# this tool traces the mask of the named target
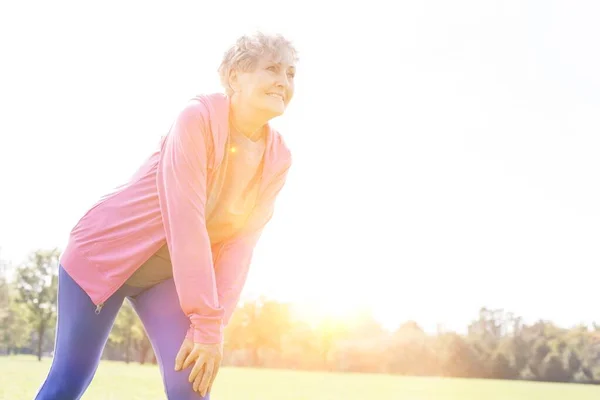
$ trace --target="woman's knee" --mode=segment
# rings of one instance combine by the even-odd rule
[[[191,369],[189,369],[182,371],[175,371],[165,372],[165,391],[169,400],[175,399],[180,400],[210,400],[210,395],[208,394],[203,397],[199,393],[194,391],[192,384],[187,380]]]
[[[36,400],[53,400],[58,399],[71,400],[79,399],[83,394],[89,385],[95,372],[95,368],[67,368],[59,366],[53,366],[50,371],[46,379],[42,385],[35,399]]]

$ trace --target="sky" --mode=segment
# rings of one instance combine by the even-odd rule
[[[503,308],[529,320],[549,319],[566,326],[600,320],[598,297],[600,222],[600,156],[600,54],[598,50],[600,3],[593,1],[511,1],[323,2],[310,6],[294,1],[214,2],[7,2],[0,5],[0,205],[0,257],[18,265],[35,248],[63,247],[74,224],[99,197],[127,180],[154,148],[184,103],[196,94],[221,91],[216,70],[225,50],[242,34],[259,30],[286,35],[300,51],[295,95],[286,114],[272,121],[292,151],[294,163],[274,215],[257,247],[243,297],[259,295],[311,306],[335,315],[346,315],[358,309],[370,309],[387,328],[412,318],[429,331],[439,323],[450,329],[462,329],[476,316],[480,307]]]

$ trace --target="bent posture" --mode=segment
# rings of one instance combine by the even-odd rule
[[[272,217],[276,198],[283,186],[291,163],[290,153],[279,134],[268,124],[271,119],[284,113],[293,95],[296,51],[284,37],[258,34],[241,38],[226,53],[219,69],[225,92],[196,96],[182,109],[158,148],[127,183],[95,204],[75,225],[60,260],[57,327],[54,358],[49,372],[37,395],[38,400],[79,399],[92,380],[116,316],[125,299],[130,301],[144,325],[158,361],[168,399],[207,399],[221,362],[223,347],[223,332],[236,306],[245,283],[254,248],[264,227]]]

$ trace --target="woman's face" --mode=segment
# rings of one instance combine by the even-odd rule
[[[294,93],[294,87],[295,65],[289,61],[284,59],[278,60],[270,57],[266,57],[258,60],[253,70],[247,72],[239,71],[233,71],[231,85],[234,90],[234,96],[239,96],[239,100],[262,114],[266,114],[269,119],[283,114],[292,98]]]

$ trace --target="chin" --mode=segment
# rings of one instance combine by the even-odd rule
[[[265,113],[269,115],[269,119],[270,119],[283,115],[285,111],[285,107],[284,106],[278,107],[269,106],[264,108]]]
[[[267,114],[271,116],[270,118],[278,117],[284,113],[286,109],[285,103],[279,100],[275,100],[270,98],[267,101],[263,102],[263,109]]]

